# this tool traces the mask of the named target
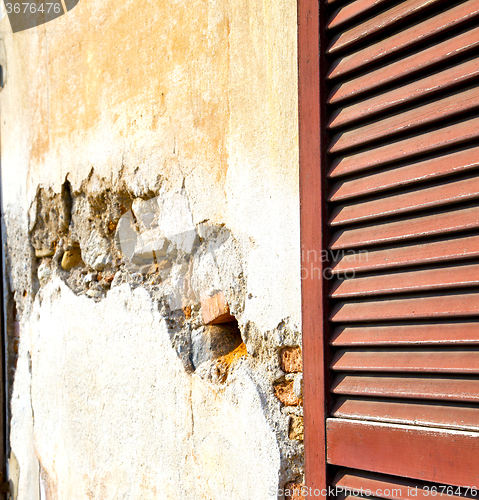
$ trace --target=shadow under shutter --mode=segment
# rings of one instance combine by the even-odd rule
[[[330,311],[330,378],[331,406],[326,427],[327,461],[335,474],[334,485],[383,491],[377,485],[403,485],[401,496],[407,498],[404,488],[417,486],[427,496],[429,482],[448,486],[479,487],[479,77],[479,1],[406,0],[399,2],[379,0],[356,0],[347,4],[339,0],[325,0],[328,72],[327,129],[329,228],[333,278],[329,287]],[[400,498],[399,493],[373,497]]]

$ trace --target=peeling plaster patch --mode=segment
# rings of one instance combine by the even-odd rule
[[[92,184],[84,183],[84,192],[72,192],[70,225],[52,242],[55,254],[37,258],[39,290],[35,304],[35,315],[49,319],[36,325],[38,349],[33,355],[40,367],[35,373],[37,402],[46,414],[40,427],[36,405],[35,433],[53,437],[54,446],[47,443],[39,455],[49,490],[62,499],[61,487],[57,484],[67,472],[53,457],[69,457],[71,446],[83,447],[85,438],[91,454],[102,453],[102,446],[90,441],[90,434],[101,440],[96,430],[87,430],[99,424],[106,427],[115,420],[107,406],[116,407],[123,426],[139,411],[153,415],[158,409],[145,408],[143,398],[156,400],[143,385],[143,371],[150,372],[160,359],[162,368],[154,368],[157,378],[150,382],[150,389],[158,386],[172,406],[152,421],[160,434],[169,433],[171,442],[178,442],[186,461],[171,466],[181,484],[198,473],[193,470],[199,463],[206,470],[201,488],[195,481],[181,489],[170,477],[163,487],[173,499],[179,495],[196,500],[200,492],[206,498],[249,498],[239,491],[241,483],[227,474],[228,467],[238,467],[230,455],[222,457],[223,449],[235,454],[248,450],[262,460],[274,451],[274,467],[267,471],[268,480],[261,479],[261,485],[277,486],[302,476],[303,467],[302,442],[289,440],[289,423],[294,409],[281,406],[273,392],[273,384],[285,378],[278,361],[279,349],[300,343],[300,332],[288,318],[271,331],[263,331],[245,317],[246,290],[243,249],[227,227],[205,221],[195,224],[185,189],[170,191],[163,189],[139,199],[125,190],[115,191],[96,178],[97,188],[92,192]],[[237,384],[252,387],[256,408],[249,416],[259,428],[267,427],[261,438],[271,440],[265,449],[257,440],[257,428],[248,436],[242,436],[250,427],[238,428],[238,436],[215,435],[215,422],[225,394],[234,395]],[[105,466],[93,469],[79,458],[78,478],[82,467],[96,472],[83,480],[90,495],[109,498],[105,484],[118,495],[130,490],[140,480],[138,475],[129,480],[123,461],[132,461],[122,456],[114,472]],[[204,327],[200,306],[201,297],[209,296],[222,291],[235,323]],[[194,387],[201,388],[203,401],[210,401],[211,407],[200,411],[190,401],[191,413],[180,417],[183,397],[194,398]],[[215,442],[198,440],[198,449],[192,447],[187,435],[194,435],[196,415],[204,421],[204,434]],[[82,259],[72,268],[61,265],[67,250],[75,245],[80,250]],[[235,398],[235,404],[224,414],[228,424],[217,424],[227,430],[235,410],[246,423],[246,409]],[[254,461],[243,471],[241,480],[253,487],[259,465]],[[157,491],[164,478],[156,472],[140,483],[149,491]],[[61,400],[43,409],[42,394],[60,394]],[[54,365],[59,370],[53,381],[44,385],[47,367]],[[111,454],[112,443],[132,439],[116,429],[109,445]],[[85,312],[81,316],[71,315],[61,323],[56,316],[73,309]],[[136,346],[127,353],[121,339],[143,346],[141,354]],[[39,210],[34,213],[38,221],[58,220]],[[148,427],[142,416],[135,431],[142,435]],[[159,450],[155,460],[164,460],[171,450]],[[227,466],[222,472],[211,464],[221,459]],[[157,334],[165,336],[159,347],[151,344]],[[176,429],[191,426],[179,423],[178,418],[192,426],[185,435]],[[140,297],[148,306],[140,311],[137,301]],[[170,367],[172,353],[177,368]],[[149,467],[140,461],[142,470]],[[50,210],[48,203],[40,205]],[[130,393],[130,383],[136,389]]]
[[[199,301],[199,297],[209,293],[214,289],[223,289],[235,313],[240,313],[244,306],[242,259],[240,247],[227,228],[205,222],[195,226],[185,189],[174,192],[160,191],[159,195],[145,199],[135,198],[125,190],[117,192],[104,186],[105,181],[99,181],[103,188],[94,194],[87,191],[70,195],[71,214],[64,205],[61,220],[69,220],[69,225],[59,223],[57,195],[48,196],[40,189],[31,211],[31,236],[34,247],[42,250],[37,253],[39,269],[38,278],[42,283],[46,282],[55,270],[76,293],[85,294],[96,299],[101,299],[109,288],[128,281],[131,285],[158,286],[170,310],[182,309]],[[81,259],[68,266],[61,261],[68,249],[80,247]]]
[[[271,426],[263,393],[268,390],[269,378],[251,367],[247,358],[241,359],[225,386],[217,386],[185,371],[171,344],[167,323],[146,290],[123,285],[110,291],[105,299],[97,303],[75,295],[56,277],[40,292],[35,305],[35,319],[32,323],[32,358],[33,374],[32,397],[35,419],[36,448],[46,474],[55,478],[58,498],[81,499],[89,490],[94,498],[111,499],[123,498],[145,498],[138,489],[161,492],[166,499],[249,500],[266,497],[270,486],[277,487],[281,456],[275,431]],[[44,398],[45,393],[58,395],[53,400]],[[67,318],[62,312],[66,310],[72,311]],[[151,446],[152,437],[156,439],[156,446]]]

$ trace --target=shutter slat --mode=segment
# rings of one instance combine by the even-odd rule
[[[451,174],[469,170],[479,166],[479,146],[468,149],[424,160],[376,173],[371,173],[358,178],[338,182],[331,188],[330,201],[339,201],[367,194],[372,194],[386,190],[410,185],[416,183],[443,177]]]
[[[330,344],[337,347],[348,346],[381,346],[430,345],[470,345],[479,344],[479,321],[457,321],[448,323],[404,324],[349,326],[336,328],[330,340]]]
[[[328,73],[328,79],[334,79],[344,76],[353,71],[409,48],[420,42],[425,41],[447,30],[477,17],[479,13],[475,0],[461,4],[423,22],[412,26],[382,40],[357,51],[339,58],[332,63]],[[477,28],[469,32],[453,37],[445,42],[441,41],[430,48],[423,50],[387,68],[392,72],[391,77],[396,78],[400,74],[396,65],[400,65],[410,73],[417,71],[419,66],[424,68],[436,63],[443,62],[453,57],[477,46]],[[336,87],[332,90],[330,101],[334,102],[352,95],[351,89],[338,91]],[[383,70],[375,70],[370,75],[369,82],[374,82],[376,78],[379,84],[384,83],[384,79],[378,78],[377,73]],[[350,85],[358,92],[361,87],[359,79]],[[365,89],[371,88],[366,84]]]
[[[333,226],[359,222],[421,210],[474,199],[479,197],[479,176],[425,188],[412,190],[396,195],[386,195],[371,201],[365,202],[353,203],[335,208],[332,213],[329,224]]]
[[[380,4],[386,4],[386,0],[357,0],[337,9],[331,16],[326,27],[328,29],[335,29],[359,16],[364,14]]]
[[[410,102],[429,95],[441,90],[443,91],[461,83],[467,83],[479,75],[479,63],[476,59],[472,59],[456,66],[389,91],[351,105],[340,108],[333,112],[327,126],[331,129],[347,126],[356,121],[393,108],[410,103]]]
[[[361,272],[368,271],[377,271],[383,269],[398,268],[413,265],[433,263],[479,257],[479,235],[475,235],[425,243],[420,245],[408,245],[384,249],[359,252],[344,255],[332,265],[332,274]]]
[[[383,273],[370,276],[355,277],[347,279],[338,279],[334,281],[329,295],[333,298],[365,297],[375,295],[379,295],[436,290],[451,288],[465,288],[479,285],[479,264],[451,266],[441,268],[425,269],[401,272]]]
[[[479,86],[442,98],[421,106],[414,107],[407,111],[403,111],[368,124],[338,133],[331,139],[329,153],[336,153],[380,139],[384,139],[401,132],[409,131],[421,126],[430,125],[437,121],[455,117],[459,114],[477,109],[479,105]]]
[[[332,412],[332,416],[339,418],[345,418],[376,421],[380,421],[403,424],[432,426],[477,431],[479,430],[479,408],[447,405],[443,404],[418,403],[398,401],[384,401],[344,398],[340,398]]]
[[[420,500],[431,499],[431,486],[429,485],[426,490],[423,484],[419,484],[407,479],[394,476],[385,476],[372,473],[347,470],[343,470],[334,477],[333,484],[338,490],[354,492],[353,497],[363,496],[365,491],[369,490],[375,493],[377,497],[393,500],[411,500],[411,495]],[[453,500],[463,498],[455,494],[455,489],[443,491],[438,489],[436,498],[442,500],[449,499]]]
[[[333,54],[350,46],[386,28],[391,29],[393,25],[408,18],[413,15],[440,2],[442,0],[407,0],[375,16],[374,18],[367,20],[360,24],[340,33],[334,37],[327,51],[329,54]]]
[[[462,486],[475,486],[479,477],[476,461],[479,453],[479,433],[394,424],[330,418],[327,422],[327,437],[328,441],[327,454],[329,463],[350,468],[361,469],[387,474],[391,474],[449,485]]]
[[[440,64],[443,66],[449,64],[453,58],[471,52],[479,46],[479,28],[476,28],[450,39],[427,50],[421,51],[355,78],[348,81],[341,82],[332,88],[328,100],[330,104],[336,104],[353,97],[357,97],[364,93],[406,77]]]
[[[372,301],[354,301],[342,302],[333,307],[331,315],[331,322],[360,322],[380,320],[403,319],[421,319],[476,316],[479,312],[479,293],[457,293],[452,294],[440,293],[429,296],[399,298],[395,299],[380,299]]]
[[[423,133],[404,139],[391,142],[381,146],[371,147],[365,151],[354,154],[345,155],[332,161],[329,177],[336,177],[362,171],[372,167],[375,167],[395,161],[409,158],[415,155],[431,152],[466,141],[479,138],[479,117],[474,117],[449,126],[445,126],[429,132]]]
[[[393,222],[378,223],[355,229],[347,229],[339,231],[333,235],[331,245],[333,250],[357,247],[366,247],[376,244],[407,240],[430,235],[439,235],[479,227],[479,207],[467,207],[424,216],[420,215]]]
[[[399,349],[383,350],[373,350],[356,349],[352,350],[339,350],[335,355],[330,365],[331,369],[335,371],[362,372],[382,372],[389,373],[394,372],[472,374],[479,374],[479,351],[471,350],[403,350]]]
[[[343,375],[338,375],[332,382],[332,392],[339,395],[358,396],[371,396],[393,398],[399,398],[465,402],[479,402],[479,380],[468,378],[439,377],[427,376],[391,376]]]

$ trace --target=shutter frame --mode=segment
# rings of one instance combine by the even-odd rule
[[[412,486],[428,482],[465,487],[479,483],[479,474],[472,465],[479,449],[479,211],[477,200],[479,196],[479,91],[475,80],[479,70],[479,9],[476,0],[450,2],[407,0],[390,5],[380,0],[322,0],[317,35],[319,45],[316,92],[321,102],[313,128],[317,131],[317,172],[301,159],[301,151],[311,148],[306,131],[311,92],[301,75],[314,52],[304,50],[314,42],[303,39],[312,33],[302,12],[316,8],[309,1],[299,0],[299,92],[302,253],[312,249],[330,255],[331,279],[314,284],[303,279],[303,342],[305,382],[306,485],[333,485],[332,474],[347,474],[348,469],[362,470],[376,481],[391,475],[406,478]],[[323,452],[324,443],[317,439],[321,424],[326,424],[327,465],[317,459]],[[310,315],[315,309],[321,326],[314,325]],[[371,253],[371,260],[359,258],[361,252]],[[407,450],[420,458],[408,461]],[[311,196],[315,196],[316,211],[312,211]],[[302,255],[303,269],[311,263]],[[326,393],[313,400],[326,384]],[[402,443],[405,451],[393,452]],[[318,268],[322,274],[328,266],[324,264]],[[311,231],[317,231],[315,245]],[[308,438],[315,434],[314,445]]]

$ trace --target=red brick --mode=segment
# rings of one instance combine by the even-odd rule
[[[280,352],[279,357],[281,369],[287,373],[296,373],[302,371],[302,351],[300,347],[284,347]]]
[[[301,488],[305,485],[302,483],[296,483],[290,482],[292,483],[287,483],[284,488],[285,495],[284,496],[285,500],[306,500],[306,497],[302,495]]]
[[[229,306],[223,293],[220,292],[211,297],[205,295],[200,299],[202,316],[204,324],[215,324],[226,323],[234,321],[236,319],[230,313]]]
[[[293,380],[287,381],[278,382],[274,384],[274,392],[276,397],[286,406],[297,406],[301,405],[301,401],[294,392],[293,387]]]

